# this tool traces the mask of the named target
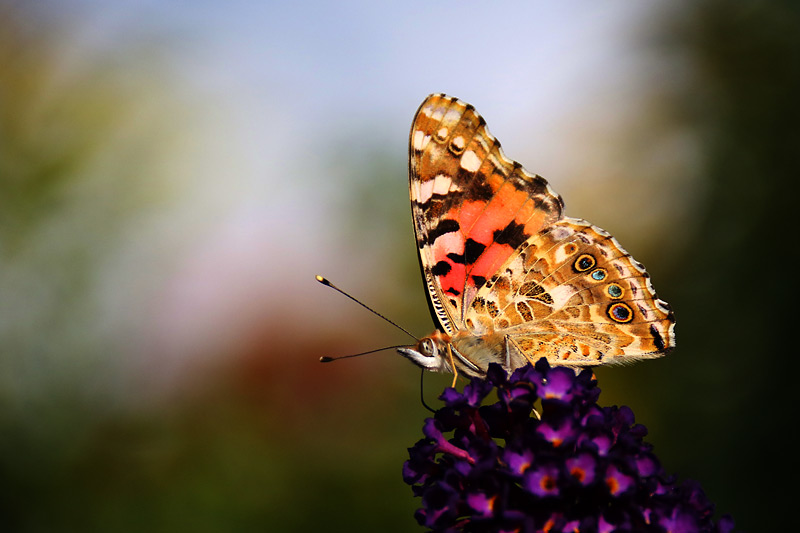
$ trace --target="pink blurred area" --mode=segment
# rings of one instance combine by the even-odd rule
[[[153,340],[145,346],[142,370],[167,389],[178,387],[183,379],[214,379],[210,375],[224,367],[240,377],[242,386],[274,400],[304,383],[310,385],[304,394],[296,398],[297,407],[313,408],[322,398],[342,393],[341,389],[367,378],[378,379],[375,365],[351,365],[345,371],[354,379],[343,382],[325,378],[338,373],[332,366],[320,365],[319,358],[324,355],[354,353],[359,347],[378,346],[382,339],[367,327],[371,318],[359,312],[344,298],[331,297],[330,290],[317,283],[311,273],[313,254],[275,238],[276,226],[264,217],[251,216],[232,222],[200,244],[178,267],[160,291],[146,324],[144,336]]]

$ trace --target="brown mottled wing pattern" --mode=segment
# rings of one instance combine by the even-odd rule
[[[566,217],[530,238],[511,255],[506,263],[480,289],[465,317],[466,328],[477,337],[493,331],[505,335],[511,346],[532,361],[544,356],[552,363],[570,366],[586,366],[631,362],[639,359],[659,357],[675,345],[674,317],[668,305],[656,296],[644,267],[630,256],[607,232],[582,220]]]
[[[482,117],[469,105],[455,98],[435,93],[423,102],[414,119],[410,133],[409,176],[412,213],[421,264],[432,308],[443,330],[449,334],[464,328],[464,312],[472,307],[475,296],[485,284],[512,255],[516,249],[544,229],[562,218],[563,202],[542,177],[527,173],[520,164],[505,157],[498,142],[489,132]]]

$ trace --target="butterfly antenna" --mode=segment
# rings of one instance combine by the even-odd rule
[[[318,282],[331,288],[350,299],[384,320],[418,341],[418,338],[407,330],[393,321],[368,306],[362,302],[341,289],[334,285],[327,279],[319,275],[314,276]],[[382,349],[388,349],[387,347]],[[360,353],[355,355],[361,355]]]
[[[400,348],[405,346],[399,345],[397,346],[390,346],[359,353],[346,355],[343,356],[331,357],[326,356],[320,357],[320,362],[326,363],[342,359],[350,358],[374,353],[386,350]]]

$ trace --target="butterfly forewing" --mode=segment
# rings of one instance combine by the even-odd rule
[[[415,117],[410,134],[410,192],[413,218],[422,267],[432,307],[444,331],[451,334],[464,327],[464,313],[485,281],[530,237],[561,218],[563,203],[543,178],[528,173],[517,163],[505,157],[498,142],[489,132],[482,117],[469,105],[457,99],[443,95],[432,95],[423,102]]]

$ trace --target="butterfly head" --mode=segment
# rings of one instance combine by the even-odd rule
[[[480,342],[478,338],[472,335],[461,333],[451,336],[438,330],[429,335],[422,338],[413,346],[401,347],[397,349],[399,353],[424,369],[435,372],[448,372],[469,377],[484,377],[486,368],[481,368],[466,355],[465,350],[469,350],[470,342]]]
[[[448,349],[450,337],[440,331],[436,331],[430,335],[422,338],[413,346],[401,347],[397,349],[400,354],[424,369],[436,372],[452,372],[448,358]]]

